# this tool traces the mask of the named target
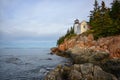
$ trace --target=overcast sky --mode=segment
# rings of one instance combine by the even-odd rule
[[[88,21],[89,19],[88,17],[90,13],[90,10],[94,10],[93,9],[94,0],[0,0],[0,41],[55,41],[66,32],[67,29],[73,25],[73,21],[77,18],[81,21],[84,20]],[[105,5],[110,7],[110,2],[111,4],[112,0],[103,0],[107,4]],[[100,2],[103,1],[101,0],[97,0]]]

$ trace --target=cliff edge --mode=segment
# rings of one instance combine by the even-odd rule
[[[92,34],[87,35],[87,37],[85,34],[81,34],[76,36],[69,38],[71,39],[64,39],[64,42],[59,45],[57,46],[59,47],[51,48],[52,53],[61,56],[66,57],[66,56],[70,58],[72,61],[73,66],[66,66],[58,67],[49,73],[47,75],[45,79],[46,80],[53,80],[51,79],[58,80],[93,80],[119,80],[120,78],[120,35],[107,37],[103,38],[99,38],[98,40],[94,40],[94,38]],[[77,69],[76,68],[74,69],[73,67],[77,67]],[[86,69],[82,69],[85,68],[86,66]],[[78,70],[79,67],[80,70]],[[86,74],[83,73],[85,72]],[[56,71],[57,69],[57,73]],[[88,69],[90,70],[87,70]]]
[[[82,34],[76,36],[71,38],[72,39],[67,40],[65,39],[63,43],[59,45],[58,46],[58,50],[63,51],[65,51],[75,47],[82,48],[87,48],[91,49],[95,51],[103,51],[109,53],[111,58],[120,58],[120,35],[107,37],[103,38],[99,38],[98,40],[94,40],[94,38],[92,34],[90,34],[87,36],[86,36]]]

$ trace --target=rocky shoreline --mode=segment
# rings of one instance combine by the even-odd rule
[[[113,55],[115,56],[111,58],[111,53],[110,55],[109,51],[101,50],[95,50],[95,47],[94,49],[90,47],[86,47],[86,45],[84,45],[84,47],[76,45],[75,42],[76,42],[75,40],[74,45],[73,44],[71,48],[70,45],[65,45],[70,47],[65,50],[61,50],[63,49],[63,47],[61,48],[57,47],[53,48],[51,48],[52,53],[60,56],[70,58],[71,60],[72,65],[64,66],[58,65],[55,69],[51,71],[46,75],[45,80],[120,80],[120,60],[119,55],[117,56],[119,57],[114,57],[117,55]],[[119,54],[120,54],[118,49],[120,49],[119,47],[120,47],[120,46],[118,46],[117,47],[118,52],[115,54]],[[79,41],[81,41],[83,40],[79,38]],[[62,45],[65,44],[64,42]],[[118,44],[120,44],[119,41]],[[84,43],[85,44],[88,42]],[[75,37],[74,39],[76,39]],[[80,45],[82,45],[81,43]],[[114,43],[113,45],[115,45]],[[90,41],[90,38],[89,39]]]

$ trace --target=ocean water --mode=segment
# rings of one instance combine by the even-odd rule
[[[54,55],[49,54],[50,52],[50,48],[1,48],[0,51],[0,80],[43,80],[45,75],[51,70],[55,68],[58,64],[60,64],[64,65],[67,61],[67,59],[65,59],[65,58]]]

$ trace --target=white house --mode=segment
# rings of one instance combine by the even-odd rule
[[[73,24],[74,30],[75,35],[76,34],[80,34],[88,30],[88,28],[89,30],[88,25],[86,21],[82,21],[81,24],[77,18],[74,22],[74,26]]]

